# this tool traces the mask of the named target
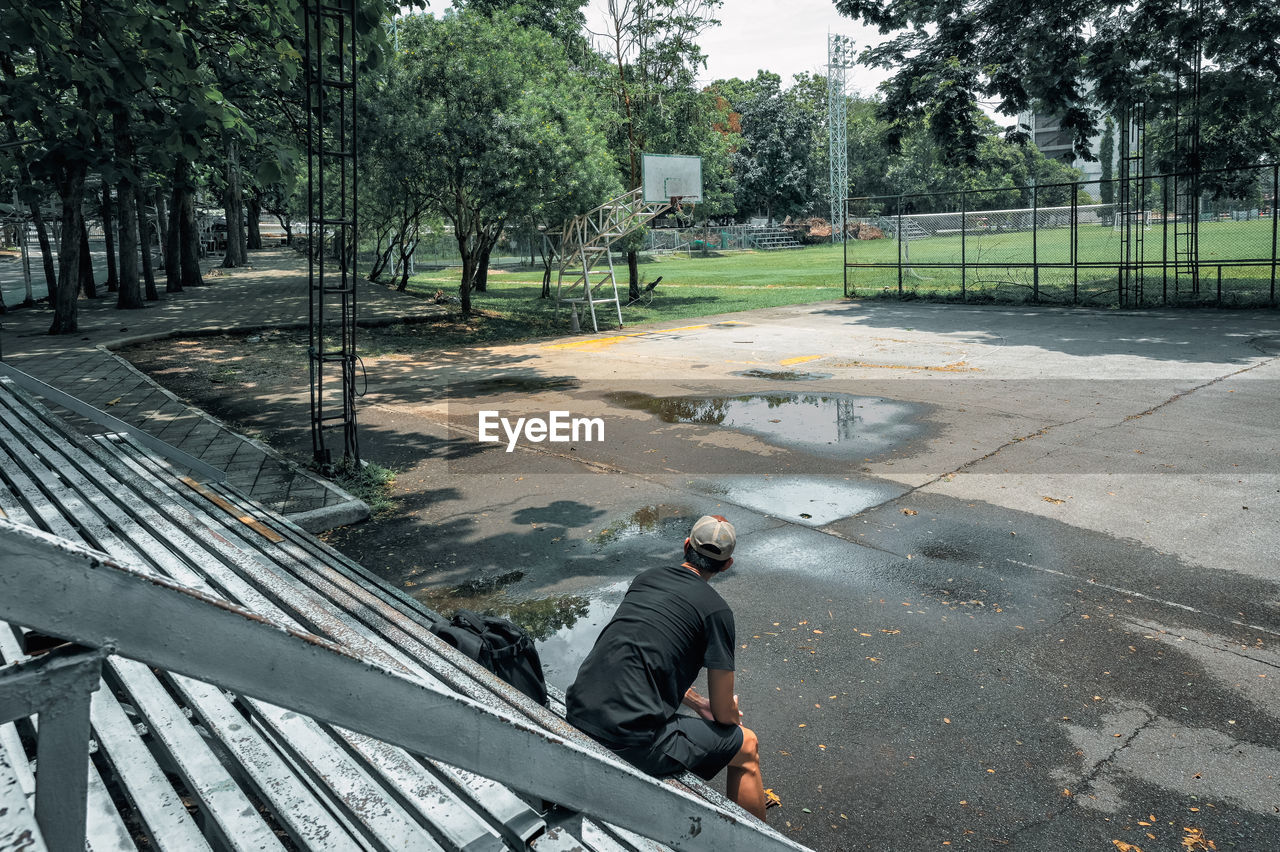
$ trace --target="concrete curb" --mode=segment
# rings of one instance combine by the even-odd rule
[[[96,344],[95,348],[171,400],[197,413],[206,421],[236,436],[295,474],[311,480],[339,499],[338,503],[284,516],[310,532],[317,533],[365,520],[371,516],[371,510],[366,503],[343,489],[336,484],[302,467],[267,445],[237,431],[218,418],[187,402],[159,384],[124,358],[111,351],[105,344]],[[150,339],[160,339],[171,335],[157,335]]]

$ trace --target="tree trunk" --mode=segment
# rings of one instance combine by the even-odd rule
[[[54,315],[49,334],[68,334],[78,331],[77,310],[80,286],[79,277],[81,242],[73,237],[60,241],[58,280],[54,302]],[[81,210],[83,199],[86,167],[81,163],[67,166],[59,182],[59,191],[62,198],[61,233],[68,236],[80,233],[83,227]]]
[[[129,116],[127,108],[118,104],[112,111],[115,154],[121,173],[117,186],[120,231],[119,252],[119,292],[117,303],[118,309],[140,309],[144,306],[139,275],[139,242],[137,184],[134,170],[136,166],[133,140],[129,128]]]
[[[29,204],[32,215],[32,220],[37,232],[37,238],[40,246],[43,266],[50,305],[53,304],[58,284],[57,273],[54,261],[54,255],[47,226],[40,209],[39,200],[34,200]]]
[[[263,247],[259,221],[261,216],[261,201],[259,196],[255,194],[246,200],[247,216],[247,250],[261,250]]]
[[[116,292],[119,288],[119,278],[117,274],[116,249],[114,227],[115,219],[113,215],[110,185],[103,184],[100,210],[103,228],[106,251],[107,273],[106,288],[108,292]]]
[[[145,294],[146,301],[157,301],[159,297],[153,267],[151,248],[154,241],[153,226],[152,220],[147,216],[145,205],[138,204],[138,217],[139,237]]]
[[[460,309],[463,317],[471,317],[471,292],[475,268],[475,259],[472,248],[468,245],[469,241],[466,237],[458,237],[459,251],[462,263],[462,275],[459,287]]]
[[[199,265],[200,249],[200,235],[196,216],[194,188],[188,183],[183,186],[181,210],[179,221],[179,237],[181,281],[183,287],[204,285]]]
[[[244,235],[244,206],[240,180],[238,149],[235,139],[230,138],[227,144],[225,176],[227,185],[224,196],[224,207],[227,230],[226,248],[222,264],[223,268],[237,268],[247,264]]]
[[[164,259],[166,279],[166,292],[182,292],[182,281],[180,235],[181,231],[180,223],[182,206],[181,186],[185,181],[186,160],[180,158],[175,168],[174,182],[165,235]]]
[[[634,302],[640,298],[640,293],[638,263],[638,251],[630,249],[627,253],[628,275],[628,285],[629,301]]]
[[[158,185],[154,191],[154,203],[156,207],[156,227],[157,231],[156,240],[160,249],[162,261],[167,261],[167,251],[169,216],[168,206],[164,192]]]
[[[87,298],[98,298],[97,287],[92,266],[91,250],[88,236],[87,225],[81,215],[80,228],[80,253],[78,261],[78,274],[80,287]]]
[[[487,292],[487,277],[492,247],[486,247],[479,252],[478,259],[475,270],[475,279],[473,285],[473,289],[477,292]]]

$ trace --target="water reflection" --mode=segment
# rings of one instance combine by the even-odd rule
[[[572,622],[563,626],[537,643],[547,682],[565,691],[576,676],[579,667],[593,646],[600,632],[612,617],[622,600],[632,580],[627,579],[601,589],[585,600],[584,612]]]
[[[684,423],[724,427],[756,435],[773,444],[848,457],[869,456],[880,453],[919,434],[917,406],[892,400],[839,393],[787,393],[753,394],[728,397],[655,397],[636,392],[616,392],[606,396],[612,403],[636,410],[648,411],[668,423]]]

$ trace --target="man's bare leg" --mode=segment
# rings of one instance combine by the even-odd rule
[[[758,740],[756,734],[748,728],[743,727],[743,744],[733,758],[727,769],[727,797],[764,822],[766,803],[758,751]]]

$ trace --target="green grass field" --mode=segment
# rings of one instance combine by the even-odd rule
[[[835,244],[794,250],[647,258],[640,265],[642,283],[662,277],[651,304],[622,308],[626,326],[843,298],[844,248]],[[1223,304],[1241,305],[1265,304],[1270,296],[1271,265],[1217,268],[1215,261],[1269,258],[1272,250],[1270,220],[1202,223],[1200,230],[1201,280],[1195,294],[1189,276],[1148,268],[1143,289],[1144,303],[1217,303],[1220,272]],[[471,322],[445,334],[470,342],[500,341],[562,333],[568,322],[563,313],[558,322],[553,319],[553,300],[540,299],[541,269],[491,270],[488,292],[473,294],[473,306],[480,314]],[[965,297],[971,301],[1026,302],[1033,297],[1037,283],[1041,300],[1051,303],[1115,304],[1118,281],[1116,269],[1081,269],[1073,280],[1072,269],[1041,269],[1037,280],[1032,270],[998,267],[969,270],[964,277]],[[852,290],[858,298],[900,297],[957,300],[961,298],[961,272],[957,269],[933,269],[913,264],[961,262],[961,239],[958,235],[919,239],[907,246],[913,266],[903,271],[900,290],[898,269],[849,269]],[[971,263],[1029,263],[1033,257],[1030,232],[972,233],[965,240],[965,259]],[[1106,225],[1082,225],[1077,235],[1080,261],[1116,264],[1122,249],[1119,232]],[[1035,250],[1040,263],[1067,263],[1070,259],[1070,230],[1064,227],[1039,230]],[[893,239],[849,241],[849,262],[897,263],[899,246]],[[439,290],[454,295],[460,279],[460,269],[452,268],[412,276],[409,291],[425,299]],[[1157,224],[1144,231],[1146,262],[1157,263],[1167,254],[1172,265],[1174,235]],[[610,304],[599,308],[601,329],[616,327],[616,315]],[[620,292],[625,296],[625,265],[619,268]]]

